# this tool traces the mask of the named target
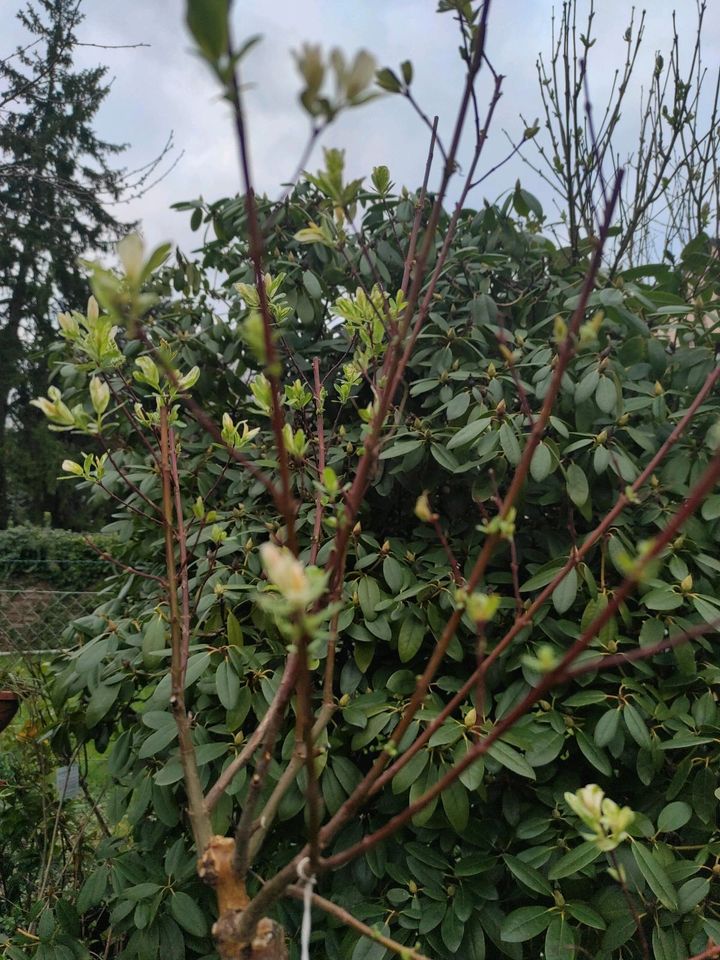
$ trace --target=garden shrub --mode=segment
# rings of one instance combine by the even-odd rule
[[[709,641],[700,637],[648,659],[594,670],[542,700],[449,789],[393,838],[323,879],[320,891],[361,919],[436,957],[545,956],[641,957],[632,913],[600,850],[582,839],[563,795],[593,781],[637,812],[632,843],[616,850],[637,910],[643,911],[656,956],[679,956],[720,935],[715,917],[717,668]],[[337,653],[338,712],[321,736],[323,804],[336,813],[391,731],[454,604],[453,573],[432,525],[414,515],[415,500],[426,492],[463,574],[481,547],[498,492],[520,456],[527,409],[538,410],[551,377],[555,344],[584,274],[542,235],[538,215],[511,201],[464,212],[419,342],[369,496],[352,534]],[[487,652],[655,454],[715,366],[715,336],[710,325],[719,267],[701,236],[674,266],[651,266],[603,279],[591,296],[591,312],[518,505],[513,544],[497,550],[484,580],[501,605],[487,632]],[[110,747],[108,812],[115,834],[98,847],[99,866],[80,891],[78,910],[107,909],[107,922],[124,958],[208,955],[210,894],[197,880],[183,815],[184,795],[169,696],[167,615],[153,582],[132,575],[121,592],[81,625],[82,646],[60,665],[53,698],[66,719],[55,735]],[[297,235],[310,222],[324,222],[327,201],[318,187],[303,182],[280,208],[262,207],[273,222],[265,268],[281,281],[273,297],[282,312],[284,412],[300,447],[292,463],[293,488],[301,503],[297,530],[304,557],[311,553],[317,493],[330,505],[316,561],[328,559],[333,504],[362,447],[363,411],[370,399],[361,371],[377,357],[373,309],[348,275],[397,290],[416,198],[393,192],[382,168],[357,196],[369,253],[348,233],[341,251]],[[255,603],[262,576],[258,545],[281,525],[263,486],[183,413],[180,476],[186,504],[196,503],[191,588],[196,618],[187,677],[187,694],[203,788],[213,782],[266,712],[279,683],[284,644],[271,612]],[[413,801],[521,698],[611,598],[639,544],[652,538],[683,501],[718,443],[717,406],[708,399],[656,474],[492,666],[483,705],[471,693],[373,805],[343,829],[326,853],[347,848]],[[248,289],[232,285],[250,281],[242,205],[234,200],[194,207],[216,232],[197,264],[181,257],[154,282],[164,301],[146,328],[180,371],[200,367],[192,398],[219,422],[226,413],[257,464],[272,462],[267,398],[248,339]],[[720,499],[716,495],[673,543],[650,578],[604,627],[586,656],[612,658],[719,616],[716,541]],[[404,741],[409,743],[471,674],[477,655],[475,628],[465,617],[426,702]],[[303,846],[304,771],[300,768],[255,865],[260,876],[270,876]],[[106,528],[140,571],[162,576],[162,537],[134,496],[135,513],[120,514]],[[124,437],[118,465],[150,500],[160,501],[160,480],[148,452],[121,420],[108,427]],[[355,959],[385,955],[331,920],[316,919],[313,937],[322,956]],[[313,361],[323,374],[328,474],[317,482]],[[214,809],[213,828],[223,834],[238,815],[249,786],[243,770]],[[219,268],[227,273],[225,317],[215,316],[209,275]],[[64,365],[64,397],[84,387],[82,370]],[[144,344],[123,339],[123,362],[131,369]],[[260,801],[266,802],[283,770],[274,759]],[[282,902],[277,914],[292,930],[298,911]],[[294,741],[289,721],[281,755],[290,760]],[[67,934],[58,915],[44,942]],[[139,401],[153,389],[140,365]]]

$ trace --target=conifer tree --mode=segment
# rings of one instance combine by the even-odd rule
[[[0,528],[7,526],[10,513],[8,482],[11,431],[18,431],[24,447],[42,442],[42,431],[34,429],[34,417],[28,416],[28,399],[47,378],[47,347],[52,338],[55,313],[69,303],[76,304],[84,289],[78,257],[104,248],[124,231],[108,206],[121,197],[127,185],[127,173],[113,164],[125,146],[103,141],[94,130],[95,117],[109,90],[106,67],[78,68],[74,63],[82,17],[80,0],[32,0],[17,14],[27,34],[27,42],[0,62],[0,353]],[[45,481],[46,505],[51,503],[52,478]],[[35,487],[44,481],[37,476],[32,479]]]

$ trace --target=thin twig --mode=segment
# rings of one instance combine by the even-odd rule
[[[110,554],[98,547],[88,535],[83,537],[84,542],[102,558],[128,573],[159,583],[164,587],[167,587],[167,581],[162,577],[138,569],[115,558]]]
[[[365,924],[348,911],[317,894],[312,893],[312,904],[349,927],[355,930],[363,936],[380,944],[392,952],[397,954],[404,960],[430,960],[425,956],[412,948],[401,944]],[[304,897],[304,889],[298,885],[292,884],[287,887],[287,894],[302,901]]]
[[[431,128],[431,139],[426,161],[422,185],[417,202],[407,253],[405,257],[401,289],[407,295],[412,269],[415,261],[416,246],[427,194],[427,190],[433,159],[434,150],[437,138],[438,116],[435,116]]]
[[[295,529],[295,520],[298,508],[291,486],[289,459],[283,434],[285,420],[282,405],[278,361],[274,341],[273,322],[264,279],[262,260],[263,252],[263,241],[258,216],[254,189],[250,169],[249,151],[240,83],[234,64],[232,42],[228,39],[228,51],[231,67],[228,87],[239,151],[242,176],[245,192],[245,202],[248,224],[248,235],[250,252],[263,327],[266,375],[270,383],[271,395],[271,422],[279,464],[281,491],[280,508],[286,523],[288,546],[296,556],[298,551]]]

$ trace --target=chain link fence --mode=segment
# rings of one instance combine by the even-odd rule
[[[73,591],[45,589],[32,585],[11,587],[0,585],[0,655],[9,655],[51,652],[60,648],[62,635],[70,622],[88,614],[101,602],[97,591]]]
[[[29,537],[23,554],[6,549],[0,558],[0,663],[7,667],[17,656],[45,654],[62,648],[64,631],[72,621],[90,614],[101,602],[99,591],[109,566],[102,561],[77,554],[77,547],[66,533],[42,530],[39,535],[41,542],[39,548]],[[50,549],[42,543],[42,537],[50,541]],[[5,537],[18,531],[5,531]]]

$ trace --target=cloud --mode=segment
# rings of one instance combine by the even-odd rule
[[[129,166],[140,166],[158,153],[171,130],[183,155],[166,179],[143,197],[118,210],[119,216],[140,220],[150,242],[173,238],[189,249],[198,238],[189,231],[187,217],[169,210],[171,203],[200,196],[214,199],[239,190],[236,147],[227,110],[207,69],[192,53],[184,25],[182,0],[124,0],[120,3],[85,0],[81,39],[95,43],[150,42],[151,48],[107,51],[85,46],[77,58],[84,65],[106,62],[115,81],[97,122],[100,134],[108,139],[132,144],[125,157]],[[376,55],[380,64],[394,66],[407,57],[414,62],[416,97],[429,115],[439,114],[444,137],[449,136],[462,83],[462,70],[457,55],[457,27],[450,16],[436,16],[434,0],[277,0],[273,3],[247,1],[236,5],[234,29],[238,38],[261,32],[265,41],[248,56],[244,71],[253,167],[258,188],[272,192],[292,173],[307,136],[307,122],[297,104],[299,85],[291,53],[307,40],[353,52],[362,46]],[[538,50],[549,51],[552,4],[547,0],[505,0],[492,4],[489,48],[495,70],[505,75],[502,95],[483,159],[486,170],[502,159],[509,148],[502,129],[521,136],[520,112],[531,121],[541,113],[535,67]],[[375,164],[387,163],[396,182],[415,186],[421,180],[429,134],[401,97],[385,97],[341,119],[327,135],[327,144],[346,147],[351,175],[367,175]],[[604,0],[594,23],[599,38],[590,58],[590,87],[597,104],[603,103],[623,54],[622,36],[629,19],[628,0]],[[657,48],[667,48],[674,0],[656,0],[647,15],[646,36],[638,77],[649,75]],[[549,191],[517,157],[481,187],[490,200],[519,178],[548,205]],[[630,150],[639,110],[637,90],[628,101],[620,137]],[[692,5],[684,4],[677,20],[685,48],[696,20]],[[706,24],[706,49],[716,51],[720,43],[720,18]],[[21,32],[12,20],[6,24],[4,47],[20,41]],[[488,73],[479,86],[479,101],[484,111],[492,88]],[[320,162],[320,150],[316,150],[309,167]]]

